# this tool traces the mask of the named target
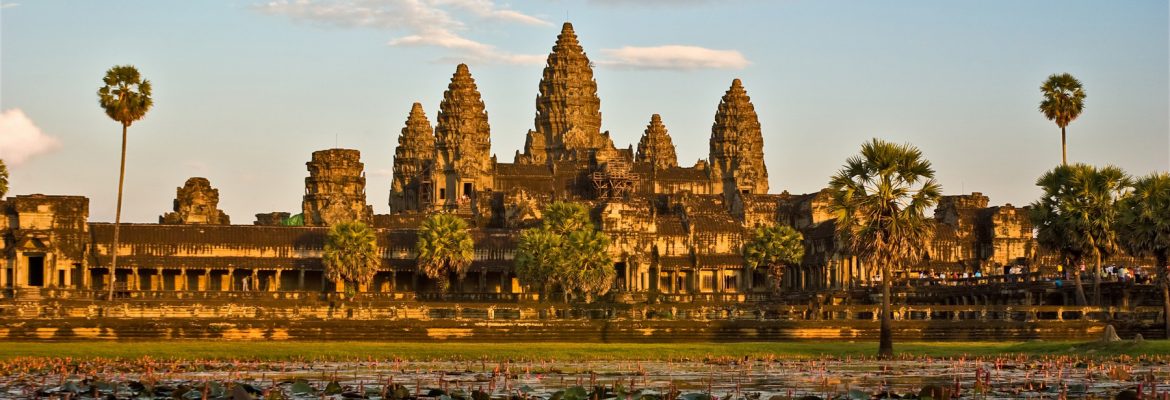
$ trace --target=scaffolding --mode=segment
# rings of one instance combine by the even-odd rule
[[[631,171],[631,164],[622,160],[610,160],[604,165],[600,171],[596,171],[592,173],[592,180],[599,199],[617,199],[624,198],[635,191],[640,180],[639,176]]]

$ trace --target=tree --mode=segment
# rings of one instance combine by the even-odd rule
[[[516,274],[522,284],[538,288],[541,300],[546,299],[553,285],[557,283],[558,275],[564,263],[561,251],[564,239],[562,235],[541,227],[529,229],[522,231],[517,246],[515,257]]]
[[[892,357],[893,351],[890,318],[890,287],[892,278],[891,269],[904,267],[908,263],[921,258],[925,242],[933,227],[924,212],[936,204],[941,195],[941,187],[934,179],[934,171],[929,161],[924,158],[920,150],[908,144],[900,145],[874,139],[862,145],[860,155],[851,157],[829,183],[831,196],[830,211],[834,213],[837,233],[842,242],[847,243],[850,251],[864,261],[878,266],[881,270],[882,298],[878,355],[882,357]]]
[[[604,296],[612,287],[617,274],[608,251],[611,239],[604,233],[591,228],[586,228],[569,233],[566,237],[562,253],[563,257],[568,264],[563,270],[562,284],[566,287],[566,294],[577,293],[584,297],[585,301],[589,304],[595,296]]]
[[[579,203],[556,201],[547,206],[543,213],[543,226],[555,232],[563,234],[585,229],[592,229],[593,225],[587,208],[583,205]]]
[[[454,273],[460,281],[465,278],[468,269],[474,257],[474,241],[471,236],[466,221],[452,214],[433,214],[421,223],[418,233],[418,239],[416,247],[418,267],[427,277],[436,280],[440,293],[445,294],[450,286],[449,276]]]
[[[1137,180],[1133,185],[1133,191],[1119,201],[1118,208],[1119,212],[1117,226],[1119,241],[1133,256],[1155,256],[1157,277],[1162,289],[1164,312],[1164,328],[1166,337],[1170,338],[1170,211],[1170,174],[1162,172],[1148,175]]]
[[[1037,241],[1044,248],[1058,252],[1071,268],[1076,288],[1076,299],[1078,306],[1087,304],[1083,287],[1080,266],[1088,256],[1095,260],[1094,288],[1094,304],[1100,304],[1101,259],[1111,256],[1118,248],[1115,226],[1117,218],[1116,202],[1130,185],[1129,177],[1117,167],[1109,166],[1101,168],[1078,163],[1072,165],[1056,167],[1039,178],[1037,184],[1043,191],[1041,198],[1031,205],[1030,217],[1037,230]]]
[[[583,204],[566,202],[553,202],[543,212],[542,227],[528,229],[522,232],[515,255],[517,276],[527,285],[539,287],[544,299],[555,284],[562,288],[566,303],[573,294],[580,294],[588,303],[593,297],[606,294],[612,286],[616,275],[608,250],[610,242],[608,235],[596,229],[589,216],[588,210]]]
[[[122,140],[119,176],[111,262],[109,297],[113,301],[114,279],[117,266],[120,226],[120,217],[122,204],[126,156],[127,130],[134,122],[142,119],[153,105],[150,81],[142,78],[138,70],[130,65],[121,65],[110,68],[103,79],[105,85],[98,90],[99,104],[110,118],[122,124]]]
[[[1084,109],[1084,102],[1086,95],[1079,80],[1067,73],[1050,75],[1040,88],[1044,98],[1040,104],[1039,109],[1047,119],[1054,121],[1061,130],[1062,148],[1062,165],[1067,165],[1066,126],[1078,117]]]
[[[6,165],[2,159],[0,159],[0,199],[2,199],[6,194],[8,190],[8,180],[9,176]]]
[[[803,235],[792,227],[785,225],[772,225],[770,226],[758,226],[749,240],[744,246],[743,251],[746,265],[754,270],[761,267],[765,268],[774,281],[774,290],[778,291],[785,269],[792,266],[799,265],[804,254]]]
[[[339,223],[330,227],[323,250],[322,261],[324,265],[326,277],[334,282],[345,282],[346,293],[353,293],[355,285],[368,285],[372,280],[379,267],[380,259],[378,252],[376,236],[372,228],[361,222],[355,221]]]

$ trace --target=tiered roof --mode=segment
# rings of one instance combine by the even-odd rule
[[[655,169],[664,169],[678,166],[676,152],[671,138],[659,114],[653,114],[649,123],[640,140],[637,148],[636,161],[641,162],[648,162],[652,164]]]
[[[767,171],[763,158],[763,140],[759,120],[751,100],[739,79],[734,79],[730,87],[722,98],[717,110],[710,140],[710,155],[712,167],[721,173],[722,179],[726,182],[734,181],[737,191],[747,190],[751,193],[768,193]]]
[[[490,155],[490,129],[484,103],[466,64],[459,64],[441,101],[435,133],[439,162],[447,169],[455,169],[468,176],[475,174],[485,174],[489,172],[491,164]]]

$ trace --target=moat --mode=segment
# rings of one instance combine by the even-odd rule
[[[670,361],[593,361],[542,360],[538,358],[530,361],[404,361],[392,359],[339,362],[292,361],[263,362],[247,361],[174,361],[145,358],[132,361],[49,359],[15,359],[4,362],[7,369],[0,374],[0,397],[100,398],[245,398],[240,393],[263,398],[476,399],[671,399],[690,400],[725,399],[795,399],[812,397],[860,400],[896,394],[893,398],[917,398],[921,395],[953,396],[966,399],[1006,399],[1113,398],[1125,390],[1140,391],[1149,398],[1162,399],[1170,389],[1170,366],[1166,355],[1093,359],[1064,356],[1035,357],[1009,356],[990,358],[935,358],[907,356],[882,362],[871,358],[733,358],[681,359]]]

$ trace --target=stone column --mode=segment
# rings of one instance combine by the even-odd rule
[[[234,281],[233,283],[234,275],[234,268],[228,268],[227,274],[222,277],[221,283],[221,287],[223,291],[230,291],[234,290]]]
[[[140,282],[141,278],[139,268],[135,267],[131,267],[132,275],[132,286],[129,288],[136,291],[141,290]]]
[[[281,287],[281,278],[283,269],[276,269],[275,274],[274,280],[274,284],[270,287],[269,291],[280,291]]]
[[[305,270],[303,269],[299,269],[298,274],[298,287],[297,287],[299,291],[304,291],[305,289]]]
[[[198,290],[201,291],[206,291],[210,290],[211,284],[211,276],[212,270],[209,268],[204,268],[203,280],[202,278]]]
[[[670,279],[670,290],[672,294],[676,294],[679,292],[677,283],[678,279],[678,270],[676,269],[671,271],[669,279]]]
[[[389,292],[395,292],[396,290],[396,276],[397,272],[396,269],[391,269],[390,272],[389,282],[388,289],[389,287]]]
[[[181,286],[181,290],[185,291],[189,290],[189,278],[187,273],[187,269],[185,267],[180,269],[180,275],[182,284]],[[176,289],[179,290],[180,285],[176,285]]]
[[[478,290],[481,294],[487,292],[487,269],[481,269],[480,271],[478,285]]]
[[[251,274],[250,287],[248,288],[252,291],[258,291],[259,289],[258,269],[252,269]]]

